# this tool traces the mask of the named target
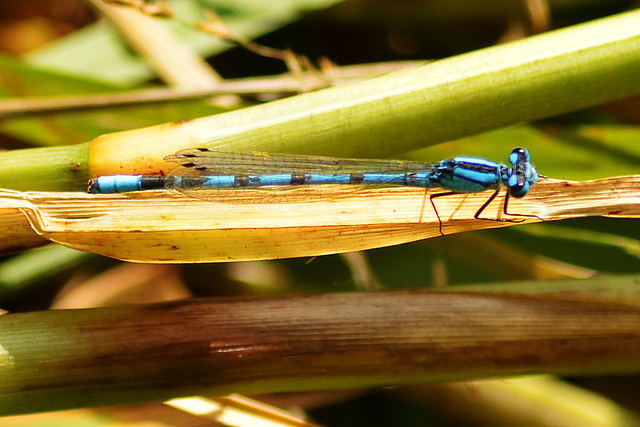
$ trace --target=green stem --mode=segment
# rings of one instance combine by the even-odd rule
[[[38,148],[8,151],[0,153],[0,187],[18,190],[39,190],[43,191],[82,190],[86,188],[88,160],[88,144],[82,144],[73,146]]]
[[[640,313],[635,299],[593,298],[579,294],[533,295],[493,292],[446,292],[404,291],[274,297],[205,299],[146,305],[0,315],[0,415],[155,401],[176,397],[205,394],[289,392],[423,382],[462,381],[476,378],[534,373],[578,374],[588,373],[637,372],[640,367]]]

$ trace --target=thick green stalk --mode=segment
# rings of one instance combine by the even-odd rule
[[[481,50],[361,82],[336,87],[169,127],[160,127],[140,133],[131,132],[131,139],[138,142],[142,136],[146,145],[166,154],[174,148],[171,144],[221,146],[228,148],[338,155],[384,156],[513,124],[557,115],[640,94],[640,10],[627,13]],[[16,153],[3,153],[0,157],[0,187],[23,189],[69,189],[78,176],[76,168],[70,174],[66,163],[35,171],[23,162],[24,171],[4,167],[4,162],[11,162]],[[124,160],[141,158],[140,150],[120,153]],[[45,156],[48,149],[29,152],[33,161],[42,164],[38,157]],[[82,168],[85,158],[78,158],[78,167]],[[50,181],[39,179],[44,175],[53,177]],[[159,152],[150,156],[158,158]],[[89,159],[93,163],[101,159]]]
[[[636,299],[596,298],[578,294],[533,295],[496,292],[434,292],[406,291],[272,297],[200,299],[160,304],[0,315],[0,411],[1,415],[154,401],[199,394],[258,393],[353,388],[381,385],[467,380],[476,378],[536,373],[576,374],[637,373],[640,369],[640,313]]]
[[[55,191],[72,190],[81,190],[86,189],[88,170],[88,144],[82,144],[73,146],[38,148],[0,152],[0,188],[20,190]]]

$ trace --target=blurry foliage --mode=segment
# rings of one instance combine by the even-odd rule
[[[411,59],[436,59],[494,44],[513,28],[526,29],[546,23],[528,21],[522,2],[485,1],[481,2],[450,1],[370,2],[360,0],[347,2],[300,0],[280,1],[230,0],[222,1],[170,0],[182,19],[193,20],[203,7],[213,7],[235,33],[269,46],[290,48],[315,60],[323,55],[340,64]],[[126,45],[114,29],[100,20],[81,2],[29,1],[2,0],[0,30],[0,90],[3,97],[101,93],[155,85],[153,70]],[[501,273],[501,267],[514,252],[543,256],[604,274],[637,274],[640,270],[640,256],[629,247],[637,245],[638,231],[637,220],[589,218],[544,225],[550,229],[536,232],[536,225],[475,233],[480,240],[509,243],[504,251],[494,252],[493,261],[482,266],[472,261],[480,247],[467,247],[466,256],[452,255],[440,241],[456,238],[457,245],[465,245],[464,236],[454,236],[370,251],[364,254],[372,276],[385,287],[398,288],[499,281],[514,278],[513,272]],[[455,154],[479,155],[499,160],[513,146],[526,146],[532,151],[541,174],[573,180],[636,173],[640,170],[640,99],[630,99],[529,125],[521,125],[451,142],[412,155],[435,160]],[[251,294],[346,291],[358,288],[344,258],[336,255],[311,260],[299,259],[226,265],[201,265],[170,268],[172,277],[182,276],[194,295]],[[220,111],[204,101],[186,101],[177,103],[109,109],[3,121],[1,125],[0,146],[4,148],[72,144],[86,141],[104,133],[212,114]],[[15,311],[47,307],[51,301],[50,289],[58,289],[63,278],[70,287],[121,263],[90,256],[79,265],[77,257],[58,254],[67,250],[59,247],[50,253],[58,265],[35,279],[26,267],[21,274],[9,274],[26,254],[7,258],[0,266],[0,296],[4,309]],[[238,49],[179,24],[167,23],[180,33],[181,39],[197,49],[225,77],[258,76],[286,71],[283,63]],[[329,412],[315,411],[314,416],[332,425],[355,425],[376,407],[385,407],[386,417],[369,417],[366,425],[446,425],[423,419],[415,407],[379,394],[343,403]],[[551,29],[625,11],[633,1],[549,0]],[[589,239],[573,238],[570,230],[595,232]],[[638,379],[628,378],[616,387],[633,390]],[[607,390],[607,383],[582,380],[582,384]],[[624,238],[619,245],[607,237]],[[638,409],[639,401],[626,402]],[[553,233],[557,225],[564,233]]]

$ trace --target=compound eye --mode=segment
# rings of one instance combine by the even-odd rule
[[[523,182],[525,183],[518,183],[517,185],[509,187],[509,191],[512,196],[516,198],[522,198],[528,193],[530,186],[528,182]]]
[[[523,148],[516,148],[510,153],[509,158],[509,160],[511,164],[515,165],[522,162],[529,162],[530,160],[530,156],[529,151]]]

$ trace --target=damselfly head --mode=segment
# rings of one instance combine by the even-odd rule
[[[524,197],[528,193],[530,186],[536,183],[538,179],[538,175],[536,169],[530,162],[530,155],[529,151],[523,148],[516,148],[510,153],[509,160],[513,167],[509,169],[509,174],[507,182],[508,189],[511,196],[518,198]]]

